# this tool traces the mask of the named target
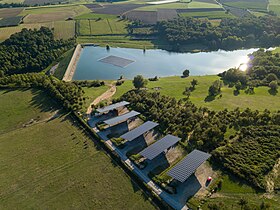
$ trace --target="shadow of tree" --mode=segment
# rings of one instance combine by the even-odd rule
[[[206,96],[207,97],[203,100],[206,102],[210,102],[214,100],[215,100],[215,96],[211,96],[210,95]]]
[[[268,89],[269,94],[274,96],[277,95],[278,91],[278,90],[269,89],[269,91]]]

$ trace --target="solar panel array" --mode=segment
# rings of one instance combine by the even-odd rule
[[[116,56],[111,55],[109,56],[108,56],[99,60],[100,61],[104,63],[110,64],[116,66],[124,68],[130,64],[134,63],[136,61],[128,59]]]
[[[122,138],[128,141],[132,141],[133,140],[150,130],[154,128],[159,124],[151,121],[148,121],[138,127],[122,135],[121,138]]]
[[[129,102],[123,101],[122,102],[116,103],[102,108],[96,109],[97,112],[102,113],[110,111],[120,107],[125,106],[129,104]]]
[[[104,121],[104,123],[110,126],[118,124],[127,120],[140,114],[141,113],[134,111],[130,111],[132,112],[129,112],[125,114],[109,119]]]
[[[207,153],[198,150],[194,150],[189,154],[181,161],[174,167],[169,171],[167,173],[168,175],[177,180],[181,182],[183,182],[187,180],[196,170],[199,166],[203,164],[211,155]]]
[[[179,141],[180,141],[180,138],[177,137],[172,135],[168,135],[166,136],[160,140],[157,141],[153,144],[148,147],[139,153],[141,154],[141,155],[150,160],[154,159],[156,157],[164,151],[174,145]]]

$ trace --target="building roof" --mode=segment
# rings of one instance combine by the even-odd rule
[[[104,121],[104,123],[110,126],[112,126],[123,122],[126,121],[131,118],[136,116],[140,114],[141,113],[134,111],[130,111],[132,112],[129,112],[125,114],[109,119]]]
[[[211,155],[207,153],[198,150],[194,150],[190,153],[182,160],[170,170],[167,173],[168,175],[177,180],[181,182],[185,182],[194,172],[195,174],[196,169],[206,161]]]
[[[172,135],[168,135],[166,136],[160,140],[157,141],[139,153],[141,154],[141,155],[150,160],[154,159],[156,157],[167,149],[174,145],[179,141],[182,139]]]
[[[138,127],[122,135],[121,138],[122,138],[128,141],[131,141],[135,139],[148,131],[152,129],[158,125],[159,124],[151,121],[148,121]]]
[[[120,102],[113,104],[110,105],[102,108],[96,109],[96,111],[100,113],[104,113],[115,109],[120,107],[125,106],[129,104],[129,102],[123,101],[121,102]]]

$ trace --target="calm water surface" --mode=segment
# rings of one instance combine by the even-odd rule
[[[231,51],[225,51],[221,50],[213,52],[185,53],[176,53],[158,49],[152,50],[146,50],[145,54],[143,50],[126,48],[112,48],[108,51],[103,47],[97,47],[89,46],[83,48],[80,58],[78,62],[76,71],[72,80],[112,80],[117,79],[122,75],[126,78],[130,79],[139,74],[140,74],[147,78],[156,76],[161,77],[167,76],[182,75],[182,73],[185,69],[189,69],[191,75],[213,75],[224,71],[232,67],[239,67],[240,64],[246,63],[248,59],[247,55],[257,50],[258,49],[251,49]],[[111,55],[136,61],[124,68],[101,62],[98,60]]]

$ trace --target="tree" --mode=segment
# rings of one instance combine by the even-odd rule
[[[195,79],[194,78],[191,82],[192,88],[195,89],[195,86],[198,85],[198,81]]]
[[[221,80],[215,80],[217,81],[213,81],[215,82],[210,86],[208,91],[210,96],[214,96],[218,95],[221,91],[221,88],[223,84]]]
[[[238,205],[242,206],[241,207],[242,210],[246,204],[247,206],[248,202],[245,198],[240,198],[239,202],[238,200]]]
[[[241,82],[239,80],[235,85],[236,90],[239,91],[241,90],[242,86]]]
[[[266,79],[269,84],[270,82],[278,80],[278,77],[273,73],[271,73],[267,75]]]
[[[190,72],[187,68],[185,71],[184,69],[183,76],[185,77],[189,77]]]
[[[134,77],[133,82],[134,87],[138,89],[145,87],[147,84],[147,80],[142,77],[144,76],[140,75],[136,75],[138,76]]]
[[[273,91],[277,91],[278,87],[278,82],[276,81],[271,81],[269,84],[270,89]]]

